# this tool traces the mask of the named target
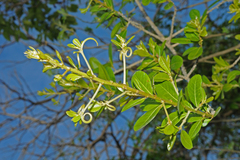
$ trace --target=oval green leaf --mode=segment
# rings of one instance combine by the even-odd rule
[[[177,55],[172,57],[170,65],[172,70],[175,70],[181,67],[183,63],[183,61],[182,57],[181,57]]]
[[[200,121],[195,122],[191,127],[189,131],[189,136],[192,138],[190,139],[194,139],[196,135],[197,135],[201,128],[202,124],[202,120],[198,120]]]
[[[157,93],[158,97],[159,97],[165,100],[172,100],[172,101],[177,103],[178,101],[178,96],[171,82],[170,81],[166,81],[160,84],[155,86],[155,89]]]
[[[147,124],[153,120],[158,113],[161,108],[162,107],[157,107],[155,108],[154,108],[151,110],[147,112],[138,119],[134,126],[134,131],[136,131],[142,128],[147,125]]]
[[[202,89],[202,79],[200,75],[196,75],[192,77],[189,82],[187,88],[189,96],[190,99],[193,104],[197,107],[201,101],[203,97],[202,96],[201,87]]]
[[[192,141],[190,137],[186,131],[184,130],[182,130],[181,133],[180,137],[182,145],[187,149],[192,149],[193,147]]]
[[[152,94],[153,90],[152,89],[152,85],[150,79],[146,73],[142,71],[137,71],[137,73],[136,71],[132,77],[132,81],[131,79],[132,86],[136,87],[137,89],[147,93]]]
[[[143,103],[143,101],[146,99],[144,98],[140,98],[142,99],[138,99],[132,100],[132,99],[123,107],[121,112],[123,112],[131,108],[132,107],[137,105]]]

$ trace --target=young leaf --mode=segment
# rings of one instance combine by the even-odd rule
[[[71,81],[75,81],[81,78],[81,76],[76,74],[71,73],[67,75],[66,78],[67,80]]]
[[[72,42],[73,42],[73,45],[74,43],[77,47],[81,48],[81,44],[77,38],[74,38]]]
[[[142,99],[138,99],[132,100],[132,99],[123,107],[121,112],[123,112],[131,108],[132,107],[142,103],[145,99],[146,98],[140,98]]]
[[[72,59],[70,58],[72,57],[67,56],[66,57],[71,65],[75,68],[77,68]]]
[[[56,54],[58,58],[61,62],[62,64],[63,62],[62,58],[60,54],[56,49]]]
[[[69,117],[73,117],[77,115],[77,113],[71,110],[70,111],[66,111],[66,113]]]
[[[166,100],[172,100],[172,101],[177,103],[178,101],[178,96],[171,82],[170,81],[166,81],[162,83],[155,86],[158,97],[159,97]]]
[[[167,61],[166,60],[163,56],[160,56],[159,59],[159,65],[163,68],[165,72],[170,73],[170,66],[169,66]]]
[[[167,149],[169,152],[172,148],[176,140],[176,135],[174,135],[174,137],[173,135],[167,145]]]
[[[183,61],[182,57],[181,57],[177,55],[172,57],[170,65],[172,70],[175,70],[181,67],[183,63]]]
[[[216,117],[220,111],[221,109],[221,107],[218,107],[215,112],[214,115],[214,117]]]
[[[202,125],[202,120],[198,120],[200,121],[195,122],[191,127],[189,131],[189,135],[191,138],[191,139],[195,138],[195,137],[200,130]]]
[[[196,75],[192,77],[189,82],[187,87],[188,91],[189,97],[192,103],[193,103],[197,108],[202,99],[202,95],[201,91],[202,79],[200,75]]]
[[[190,137],[184,129],[183,131],[182,129],[181,134],[180,136],[182,145],[187,149],[189,149],[189,150],[193,148],[193,146],[192,141]]]
[[[185,52],[184,50],[183,56],[185,56],[192,52],[197,52],[195,51],[199,48],[197,47],[190,47],[192,48],[188,48]]]
[[[151,94],[153,93],[151,81],[147,74],[146,73],[141,71],[137,71],[137,73],[136,71],[132,77],[132,81],[131,79],[132,86],[134,86],[138,89],[144,92]]]
[[[142,128],[152,121],[158,113],[161,108],[162,107],[157,107],[155,108],[154,108],[151,110],[147,112],[138,119],[134,126],[134,131],[136,131]]]

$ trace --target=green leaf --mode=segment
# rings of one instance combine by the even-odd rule
[[[177,109],[179,114],[184,111],[184,107],[181,105],[181,101],[183,97],[182,89],[179,94],[177,105]]]
[[[142,0],[142,4],[145,6],[147,6],[150,2],[150,0]]]
[[[189,15],[192,20],[197,19],[201,20],[200,19],[200,12],[196,9],[192,9],[189,14]]]
[[[232,84],[224,84],[223,88],[221,89],[226,92],[227,92],[232,89]]]
[[[173,4],[174,3],[170,2],[164,6],[164,9],[167,10],[171,9],[173,5]]]
[[[67,45],[68,47],[76,49],[77,47],[74,45],[70,43],[70,44]]]
[[[56,54],[58,58],[61,62],[62,64],[63,62],[62,58],[60,54],[56,49]]]
[[[194,75],[190,80],[187,87],[188,91],[189,97],[192,103],[193,103],[197,108],[199,104],[202,100],[202,95],[201,91],[202,85],[201,87],[202,83],[202,79],[201,76],[197,74],[198,75]]]
[[[181,57],[177,55],[172,57],[170,65],[172,70],[175,70],[181,67],[183,63],[183,61],[182,57]]]
[[[191,60],[195,59],[202,55],[203,49],[202,47],[198,47],[195,51],[193,51],[188,55],[188,59]]]
[[[203,83],[207,84],[211,84],[211,83],[208,78],[204,75],[202,77]]]
[[[185,117],[186,113],[181,114],[181,117],[178,113],[178,111],[174,111],[176,112],[171,112],[173,113],[169,114],[169,117],[173,125],[176,125],[181,119]],[[165,126],[168,122],[168,118],[166,117],[162,122],[161,126]]]
[[[107,6],[111,8],[113,7],[113,3],[112,0],[103,0],[105,1]]]
[[[174,135],[174,137],[173,135],[167,145],[167,149],[169,152],[172,148],[176,140],[176,135]]]
[[[168,63],[164,57],[162,56],[160,56],[159,59],[159,65],[163,68],[165,72],[170,73],[170,64],[168,64]]]
[[[121,47],[121,44],[117,41],[113,39],[110,41],[116,45],[116,46]]]
[[[196,52],[196,50],[200,47],[190,47],[192,48],[188,48],[185,52],[184,50],[183,56],[185,56],[192,52]]]
[[[162,107],[157,107],[155,108],[154,108],[151,110],[147,112],[138,119],[134,126],[134,131],[136,131],[142,128],[152,121],[158,113],[161,108]]]
[[[240,71],[236,70],[235,70],[233,71],[232,71],[228,74],[227,79],[227,83],[229,83],[236,78],[236,76],[240,75]]]
[[[205,119],[202,124],[202,127],[208,126],[206,125],[212,120],[210,119]]]
[[[165,100],[172,100],[172,101],[177,103],[178,101],[178,96],[171,82],[167,81],[164,82],[155,86],[158,97],[159,97]]]
[[[197,42],[200,40],[198,36],[193,32],[189,32],[185,33],[185,36],[192,41]]]
[[[145,46],[141,40],[140,43],[140,44],[135,47],[137,47],[137,51],[136,49],[133,54],[143,57],[147,57],[151,56]]]
[[[132,86],[135,86],[137,89],[147,93],[151,94],[153,93],[151,81],[147,74],[146,73],[141,71],[137,71],[137,73],[136,71],[132,77],[132,81],[131,79]]]
[[[130,109],[130,108],[142,103],[145,99],[146,98],[142,98],[140,99],[136,99],[134,100],[132,99],[123,107],[121,112],[123,112],[129,109]]]
[[[165,126],[164,133],[164,134],[169,135],[173,134],[175,130],[174,126],[175,125],[172,124],[168,125],[166,128]]]
[[[72,120],[75,124],[77,122],[82,118],[78,115],[73,118],[72,119]]]
[[[108,50],[109,60],[112,67],[113,67],[113,63],[112,50],[112,43],[110,43],[109,46]]]
[[[240,40],[240,34],[237,34],[235,37],[235,39]]]
[[[171,38],[171,43],[177,43],[184,44],[188,44],[192,43],[190,39],[186,38],[173,38],[172,40]]]
[[[144,111],[148,111],[154,108],[156,108],[156,107],[161,105],[161,103],[156,101],[156,100],[149,98],[147,99],[142,103],[141,102],[140,108]]]
[[[190,139],[194,139],[196,135],[197,135],[201,128],[202,124],[202,120],[198,120],[200,121],[195,122],[191,127],[189,131],[189,136],[192,138]]]
[[[74,38],[72,42],[73,42],[73,45],[74,43],[77,47],[81,48],[81,44],[77,38]]]
[[[120,22],[116,24],[112,30],[111,34],[111,38],[114,38],[117,33],[121,27],[121,22]]]
[[[199,115],[193,114],[192,116],[191,114],[187,120],[188,123],[190,123],[202,120],[203,118],[203,117]]]
[[[77,113],[71,110],[70,111],[66,111],[66,113],[69,117],[73,117],[77,115]]]
[[[75,81],[81,78],[81,76],[76,74],[71,73],[67,75],[66,78],[67,80],[71,81]]]
[[[96,101],[94,101],[90,106],[89,104],[88,110],[91,112],[95,112],[99,111],[102,107],[104,108],[104,106],[101,105],[101,104]]]
[[[158,74],[154,76],[154,82],[161,82],[170,80],[170,78],[168,74],[162,72],[158,73]]]
[[[50,69],[54,69],[56,67],[51,66],[53,65],[43,64],[43,68],[42,72],[45,72]]]
[[[189,150],[193,148],[193,146],[192,141],[190,137],[184,129],[183,131],[182,129],[181,134],[180,136],[182,145],[187,149],[189,149]]]
[[[72,59],[68,56],[66,56],[66,57],[71,65],[75,68],[77,68]]]
[[[215,112],[214,115],[214,117],[216,117],[220,111],[221,109],[221,107],[218,107]]]

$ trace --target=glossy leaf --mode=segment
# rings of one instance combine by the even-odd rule
[[[66,57],[71,65],[75,68],[77,68],[72,59],[70,58],[72,57],[67,56]]]
[[[187,87],[188,91],[189,97],[192,103],[197,107],[200,103],[202,99],[201,89],[202,87],[201,88],[202,83],[202,79],[200,75],[196,75],[192,77],[189,82]]]
[[[154,76],[154,82],[161,82],[170,80],[170,78],[168,74],[162,72],[158,73],[158,74]]]
[[[75,81],[81,78],[81,76],[76,74],[71,73],[67,75],[66,78],[67,80],[71,81]]]
[[[152,85],[150,79],[146,73],[141,71],[137,71],[137,73],[136,71],[132,77],[132,81],[131,79],[132,86],[136,87],[137,89],[147,93],[152,94],[153,90],[152,89]]]
[[[189,60],[193,60],[197,58],[202,55],[203,49],[202,47],[198,47],[197,49],[189,53],[188,58]]]
[[[81,48],[81,44],[77,38],[74,38],[72,42],[73,42],[73,45],[74,43],[77,47]]]
[[[188,44],[192,43],[190,39],[186,38],[173,38],[172,40],[171,38],[171,43],[177,43],[184,44]]]
[[[203,74],[202,79],[203,83],[207,84],[211,84],[210,80],[204,75]]]
[[[172,70],[175,70],[181,67],[183,63],[183,61],[182,57],[181,57],[177,55],[172,57],[170,65]]]
[[[156,89],[155,89],[157,93],[157,96],[165,100],[172,100],[172,101],[177,103],[178,101],[178,96],[171,82],[167,81],[164,82],[155,86]]]
[[[210,119],[205,119],[202,124],[202,127],[208,126],[206,125],[212,120]]]
[[[188,48],[185,52],[184,50],[183,56],[185,56],[192,52],[197,52],[195,51],[199,48],[197,47],[190,47],[192,48]]]
[[[173,147],[174,144],[176,140],[176,135],[174,135],[174,137],[173,135],[167,145],[167,150],[170,151]]]
[[[142,99],[138,99],[132,100],[132,99],[123,107],[121,112],[123,112],[137,105],[142,103],[145,99],[146,98],[140,98]]]
[[[195,138],[196,134],[197,135],[201,128],[202,124],[202,120],[198,120],[200,121],[195,122],[191,127],[189,131],[189,135],[191,138],[191,139]]]
[[[180,137],[182,145],[187,149],[192,149],[193,147],[192,141],[190,137],[186,131],[184,130],[182,130],[181,133]]]
[[[142,4],[145,6],[147,6],[150,2],[150,0],[142,0]]]
[[[66,111],[66,113],[69,117],[73,117],[77,115],[77,113],[71,110],[70,111]]]
[[[168,125],[166,128],[165,126],[164,133],[164,134],[169,135],[173,134],[175,130],[174,126],[175,125],[172,124]]]
[[[200,19],[200,12],[198,10],[194,9],[192,9],[189,14],[189,15],[192,20],[196,19]]]
[[[163,68],[165,72],[170,73],[170,64],[168,64],[168,63],[164,57],[162,56],[160,56],[159,59],[159,65]]]
[[[148,51],[142,41],[140,41],[140,44],[135,47],[137,47],[137,51],[136,49],[133,54],[143,57],[149,57],[150,55]]]
[[[141,102],[140,108],[144,111],[148,111],[154,108],[156,108],[156,107],[161,105],[161,103],[156,101],[156,100],[149,98],[147,99],[142,103]]]
[[[161,108],[162,107],[155,107],[157,108],[152,108],[154,109],[150,110],[140,117],[136,122],[134,126],[134,131],[136,131],[142,128],[152,121],[158,113]]]
[[[221,107],[219,107],[215,110],[214,117],[216,117],[217,116],[221,109]]]
[[[112,30],[111,34],[111,38],[114,38],[117,33],[121,27],[121,22],[120,22],[116,24]]]
[[[174,3],[170,2],[164,6],[164,9],[167,10],[171,9],[173,5],[173,4]]]
[[[233,71],[232,71],[228,74],[227,79],[227,83],[229,83],[236,78],[236,76],[240,75],[240,71],[236,70],[235,70]]]

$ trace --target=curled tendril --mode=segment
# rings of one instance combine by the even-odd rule
[[[132,56],[132,49],[129,47],[125,47],[124,49],[120,51],[119,58],[121,60],[122,60],[122,56],[124,56],[128,58]],[[127,54],[129,50],[129,52],[131,53]]]
[[[82,42],[81,47],[81,49],[79,50],[83,51],[83,47],[85,43],[89,40],[91,40],[95,41],[95,42],[97,45],[98,47],[98,41],[97,43],[96,39],[89,37],[91,38],[87,38]]]
[[[88,112],[87,112],[85,113],[81,116],[81,118],[82,122],[86,124],[90,123],[92,120],[92,114]],[[89,120],[85,120],[85,116],[88,115],[89,116]]]
[[[106,109],[110,110],[111,111],[115,111],[117,109],[115,107],[109,104],[107,104]]]

